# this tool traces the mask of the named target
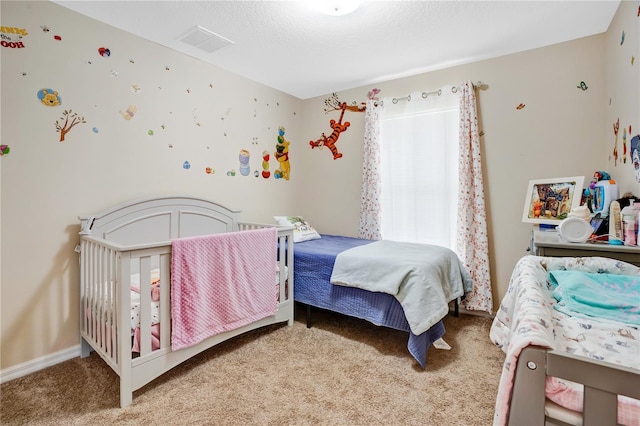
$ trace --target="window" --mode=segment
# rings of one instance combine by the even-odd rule
[[[425,100],[421,94],[413,94],[408,99],[400,99],[395,103],[386,99],[380,122],[381,228],[382,239],[439,245],[454,249],[456,240],[456,230],[458,195],[458,163],[459,109],[457,97],[444,89],[441,96],[430,94]]]

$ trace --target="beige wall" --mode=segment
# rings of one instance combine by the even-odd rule
[[[1,2],[2,26],[26,28],[25,49],[0,49],[2,72],[2,142],[11,145],[11,154],[0,159],[1,279],[1,370],[78,345],[78,263],[73,248],[78,240],[78,215],[92,213],[129,199],[164,193],[179,193],[206,197],[245,211],[248,220],[270,221],[273,214],[298,214],[307,217],[321,232],[356,236],[358,227],[362,159],[363,113],[347,111],[344,118],[352,124],[341,136],[337,146],[344,156],[334,161],[328,149],[311,149],[308,142],[330,133],[329,120],[338,118],[337,112],[324,113],[324,96],[303,101],[244,79],[74,13],[49,2]],[[526,252],[531,226],[520,221],[528,179],[580,175],[590,178],[594,171],[605,169],[635,192],[632,171],[607,164],[612,145],[610,112],[618,108],[621,122],[640,130],[637,95],[608,109],[609,92],[624,93],[627,87],[636,87],[640,54],[636,52],[635,74],[624,74],[623,61],[611,60],[612,50],[619,48],[619,29],[628,26],[625,45],[638,52],[638,23],[627,9],[637,9],[639,2],[623,2],[609,33],[516,54],[337,93],[341,101],[362,103],[372,86],[382,89],[381,96],[403,96],[414,90],[431,90],[468,79],[488,84],[479,94],[488,219],[492,282],[495,292],[495,307],[506,290],[513,265]],[[290,181],[226,175],[227,170],[238,167],[237,158],[240,148],[252,153],[252,168],[260,168],[262,150],[274,151],[278,126],[286,127],[285,138],[291,142],[292,176]],[[74,127],[61,144],[54,124],[66,108],[85,116],[87,123]],[[64,103],[58,107],[44,107],[35,96],[42,87],[58,90]],[[139,112],[127,122],[119,112],[135,104]],[[99,46],[111,48],[111,57],[103,58],[96,53]],[[576,88],[582,80],[589,85],[587,92]],[[142,90],[134,95],[130,85],[137,84]],[[217,171],[212,175],[203,172],[208,165]],[[183,161],[191,162],[191,170],[182,169]],[[276,167],[271,155],[271,172]],[[58,33],[63,41],[52,39]]]
[[[606,170],[618,181],[621,193],[631,192],[640,197],[640,184],[636,182],[630,162],[614,167],[609,160],[613,145],[612,124],[619,115],[621,126],[631,124],[635,135],[640,129],[640,36],[637,12],[640,2],[622,2],[607,33],[520,53],[340,92],[339,98],[348,103],[365,101],[369,90],[374,87],[381,88],[380,97],[400,97],[414,91],[432,91],[448,84],[457,84],[465,80],[482,81],[488,87],[478,92],[480,127],[485,134],[482,139],[485,192],[488,219],[491,271],[495,309],[506,291],[513,267],[520,257],[527,254],[532,226],[521,221],[527,184],[531,179],[584,175],[586,186],[596,170]],[[328,151],[308,150],[299,154],[299,162],[307,173],[302,177],[304,191],[297,185],[298,199],[304,201],[297,210],[323,232],[357,236],[362,155],[363,114],[346,112],[346,117],[352,124],[348,131],[341,135],[338,145],[345,157],[334,161]],[[328,119],[337,119],[337,112],[326,115],[323,110],[327,95],[305,101],[303,130],[313,139],[329,131]],[[578,88],[583,80],[589,88],[584,91]],[[626,33],[624,45],[620,45],[622,30]],[[618,151],[622,151],[621,132]],[[521,103],[526,106],[520,110],[515,109]],[[635,56],[635,64],[631,65],[631,56]]]
[[[376,84],[382,90],[379,96],[400,97],[417,90],[433,91],[447,84],[457,84],[467,79],[486,83],[487,88],[478,92],[481,129],[486,133],[482,139],[485,192],[487,204],[492,284],[495,296],[494,307],[505,293],[512,269],[519,258],[527,253],[532,226],[521,221],[527,183],[531,179],[571,176],[591,176],[594,170],[602,170],[606,165],[606,147],[600,136],[605,125],[604,102],[604,34],[565,43],[403,79]],[[346,112],[352,125],[340,138],[338,145],[345,157],[334,161],[328,151],[307,150],[299,154],[298,161],[307,173],[301,177],[305,190],[297,195],[303,201],[297,210],[323,232],[357,235],[358,226],[359,185],[361,173],[363,118],[361,113]],[[304,124],[306,139],[315,138],[328,129],[328,119],[337,117],[337,113],[323,114],[325,96],[305,101]],[[364,101],[373,85],[338,93],[340,99],[349,103]],[[585,92],[576,87],[584,80],[589,88]],[[522,110],[515,109],[521,103],[526,104]]]
[[[2,47],[2,143],[10,144],[11,153],[1,158],[2,237],[1,316],[1,369],[72,347],[79,343],[78,260],[73,247],[79,242],[77,216],[95,213],[127,200],[159,194],[184,194],[204,197],[245,212],[245,220],[273,222],[272,215],[293,211],[292,189],[302,170],[293,161],[291,181],[272,178],[277,162],[273,157],[279,126],[285,126],[285,138],[295,145],[301,136],[299,131],[302,101],[90,19],[49,2],[1,2],[2,27],[25,28],[29,34],[22,38],[23,48]],[[262,150],[271,152],[271,179],[225,175],[228,170],[239,172],[238,154],[242,148],[251,151],[251,168],[262,171]],[[68,108],[85,117],[86,123],[75,126],[61,143],[54,124]],[[59,91],[63,104],[49,108],[38,101],[37,92],[45,87]],[[121,113],[133,104],[138,109],[132,120],[125,120]],[[110,48],[111,57],[100,57],[98,47]],[[138,94],[130,90],[133,84],[141,86]],[[205,174],[205,167],[215,168],[215,174]],[[190,161],[191,169],[183,169],[183,162]],[[45,25],[51,30],[45,33],[40,26]]]
[[[605,63],[605,101],[606,119],[604,130],[603,140],[606,146],[607,162],[605,168],[619,184],[621,197],[625,192],[630,192],[640,198],[640,182],[636,182],[629,154],[631,136],[640,134],[640,19],[638,13],[640,2],[636,1],[622,1],[605,37],[606,48]],[[620,126],[618,138],[618,162],[614,160],[613,151],[616,140],[612,125],[618,121]],[[623,129],[627,129],[627,157],[625,162],[623,156]],[[623,31],[625,35],[624,42],[621,44]],[[629,134],[629,126],[631,126],[631,134]]]

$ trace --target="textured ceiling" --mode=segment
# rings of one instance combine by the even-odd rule
[[[78,1],[54,0],[58,4],[100,21],[303,99],[416,74],[549,45],[601,33],[607,30],[620,2],[616,0],[598,1],[363,1],[358,10],[346,16],[325,16],[309,6],[310,0],[279,1]],[[208,53],[177,40],[197,24],[234,42],[212,53]]]

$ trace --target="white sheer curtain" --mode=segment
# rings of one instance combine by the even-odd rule
[[[366,108],[363,173],[359,234],[361,238],[378,239],[385,238],[441,245],[453,249],[468,269],[474,282],[474,289],[462,303],[464,309],[492,312],[492,296],[489,270],[488,243],[475,89],[471,81],[462,84],[455,95],[449,86],[442,88],[440,97],[431,93],[424,99],[421,92],[411,94],[410,99],[385,99],[381,102],[368,101]],[[400,182],[392,191],[401,193],[399,197],[390,195],[391,179]]]
[[[384,99],[384,108],[380,119],[381,193],[382,216],[381,221],[381,234],[383,239],[439,245],[453,249],[455,245],[457,206],[457,199],[450,194],[458,194],[458,179],[457,175],[459,114],[458,97],[451,92],[451,88],[443,88],[440,92],[423,96],[422,92],[411,93],[407,99],[401,99],[394,103],[392,99]]]

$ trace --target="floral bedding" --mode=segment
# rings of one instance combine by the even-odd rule
[[[549,272],[558,270],[579,271],[591,273],[640,276],[640,268],[616,260],[598,257],[582,258],[552,258],[533,256],[525,256],[518,262],[513,271],[509,287],[493,322],[490,333],[490,339],[507,354],[501,376],[496,405],[494,424],[503,425],[507,423],[509,404],[517,360],[522,349],[530,344],[626,366],[640,370],[640,333],[637,327],[630,324],[581,315],[569,315],[554,308],[557,302],[553,295],[554,285],[549,279]],[[546,386],[547,397],[558,404],[575,411],[582,411],[582,385],[549,376]],[[640,401],[619,395],[618,423],[629,425],[640,425]]]

